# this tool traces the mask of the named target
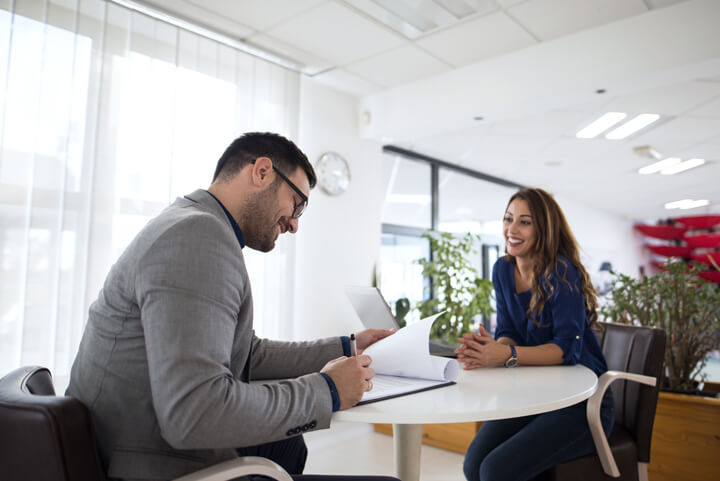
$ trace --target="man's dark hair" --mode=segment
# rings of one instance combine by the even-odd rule
[[[306,174],[311,188],[315,187],[317,179],[313,168],[305,154],[290,140],[280,135],[273,133],[250,132],[242,135],[233,141],[223,154],[218,161],[213,178],[213,183],[218,179],[229,179],[244,167],[260,157],[267,157],[271,159],[274,167],[286,175],[292,175],[299,166]]]

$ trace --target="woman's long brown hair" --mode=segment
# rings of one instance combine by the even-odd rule
[[[578,271],[581,282],[580,289],[585,301],[587,316],[591,327],[597,328],[597,294],[589,275],[580,260],[579,246],[560,207],[549,193],[539,188],[525,188],[515,193],[510,199],[508,206],[516,199],[521,199],[527,202],[536,234],[535,243],[532,247],[531,254],[535,261],[533,272],[531,300],[527,315],[536,325],[540,326],[539,319],[545,304],[553,294],[554,288],[550,280],[560,272],[556,268],[558,263],[563,264],[565,268],[560,277],[572,290],[576,289],[565,277],[568,267],[559,256],[565,257]],[[508,254],[507,257],[510,262],[515,263],[515,259]],[[549,281],[540,285],[543,278]]]

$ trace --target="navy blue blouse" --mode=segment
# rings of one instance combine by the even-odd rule
[[[553,295],[547,300],[539,318],[541,328],[528,318],[527,313],[532,295],[531,290],[520,293],[515,293],[514,265],[503,258],[497,260],[493,269],[493,281],[497,304],[497,325],[494,338],[507,337],[512,339],[520,346],[535,346],[551,343],[558,345],[563,351],[564,364],[569,365],[581,364],[595,372],[598,376],[607,371],[607,366],[596,335],[589,327],[584,298],[580,289],[581,281],[577,270],[566,258],[560,257],[567,265],[567,269],[561,262],[557,263],[555,270],[556,274],[544,279],[544,283],[550,283],[554,289]],[[562,280],[563,274],[570,285]]]

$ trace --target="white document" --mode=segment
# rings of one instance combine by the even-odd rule
[[[365,394],[359,404],[370,402],[429,389],[446,385],[453,384],[459,372],[459,364],[455,359],[429,355],[429,336],[432,323],[443,313],[438,313],[399,330],[394,334],[377,342],[366,349],[363,353],[373,358],[371,366],[377,374],[373,379],[373,389]]]

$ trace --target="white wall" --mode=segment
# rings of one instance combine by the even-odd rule
[[[294,317],[292,331],[286,338],[309,339],[349,333],[362,327],[344,293],[344,285],[370,285],[373,268],[379,257],[381,227],[380,220],[383,194],[381,190],[380,175],[381,145],[378,141],[362,139],[358,136],[358,99],[329,88],[310,79],[303,77],[301,84],[298,144],[314,165],[321,154],[327,151],[339,152],[348,161],[351,172],[351,183],[348,191],[338,196],[328,196],[317,186],[311,193],[308,209],[301,219],[295,247],[295,270]]]
[[[648,255],[642,247],[642,239],[633,228],[633,221],[562,196],[554,196],[565,214],[569,224],[581,248],[581,258],[590,275],[595,278],[603,261],[610,261],[614,270],[637,278],[640,265],[647,265]]]
[[[381,183],[382,144],[378,141],[359,138],[358,132],[358,100],[304,77],[301,84],[298,144],[314,164],[321,154],[327,151],[337,151],[349,161],[352,179],[349,191],[339,196],[328,196],[318,187],[312,192],[308,209],[301,219],[299,232],[295,238],[294,293],[292,331],[281,337],[293,339],[310,339],[348,333],[361,328],[361,324],[345,296],[344,285],[370,285],[373,267],[379,257],[383,193]],[[648,257],[641,247],[641,241],[632,228],[632,221],[568,198],[556,196],[581,247],[583,261],[589,273],[595,278],[602,262],[610,261],[616,271],[637,277],[639,265],[647,264]]]

